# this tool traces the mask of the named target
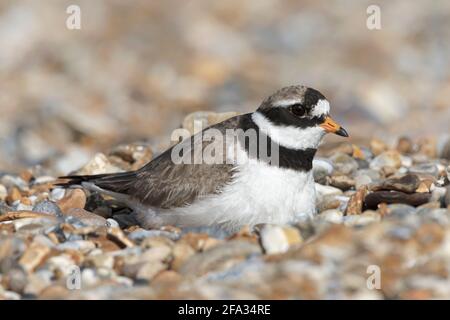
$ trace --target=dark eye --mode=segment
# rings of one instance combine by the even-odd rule
[[[302,117],[306,115],[306,110],[303,105],[299,104],[294,104],[296,105],[292,105],[290,108],[291,111],[295,116]]]

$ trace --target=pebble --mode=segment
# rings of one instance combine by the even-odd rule
[[[444,203],[446,207],[449,207],[450,205],[450,186],[447,186],[446,189],[446,193],[444,199]]]
[[[261,244],[266,254],[274,254],[283,253],[287,251],[290,246],[300,244],[304,241],[303,240],[298,229],[291,227],[285,227],[277,225],[265,224],[260,230]]]
[[[363,205],[368,191],[366,187],[362,187],[362,188],[357,190],[353,196],[351,196],[346,209],[345,214],[348,215],[358,215],[362,213]]]
[[[113,173],[122,172],[123,170],[111,164],[111,163],[106,156],[102,153],[97,153],[88,163],[79,170],[78,169],[77,174],[82,175],[91,175],[109,173]]]
[[[420,164],[412,166],[409,170],[410,173],[413,173],[421,175],[430,175],[434,177],[438,178],[439,174],[439,170],[436,164],[432,163],[423,163],[425,164]]]
[[[343,217],[344,215],[342,211],[331,209],[332,210],[327,210],[322,212],[318,215],[316,217],[320,220],[326,221],[327,222],[334,223],[338,224],[343,222]]]
[[[96,248],[96,246],[92,241],[84,240],[75,240],[73,241],[67,241],[56,246],[56,249],[61,251],[70,250],[74,250],[79,251],[83,253],[87,253],[92,250]]]
[[[417,193],[409,194],[401,192],[395,191],[377,191],[368,194],[365,198],[365,203],[368,208],[372,209],[376,209],[379,204],[382,203],[392,204],[393,203],[401,203],[411,205],[416,207],[423,204],[428,202],[432,195],[425,193]]]
[[[83,223],[83,224],[91,226],[106,226],[108,221],[104,218],[100,216],[80,208],[69,208],[64,214],[67,216],[71,216],[77,219]]]
[[[321,202],[322,200],[325,196],[336,195],[342,195],[343,193],[340,189],[330,186],[326,186],[316,183],[315,185],[316,193],[316,197],[318,202]]]
[[[111,218],[108,218],[106,221],[106,225],[109,227],[115,228],[119,228],[119,223],[115,220]]]
[[[355,177],[354,182],[355,180],[355,187],[356,189],[360,189],[361,187],[370,185],[371,184],[373,180],[372,179],[369,175],[363,174],[359,174]]]
[[[45,200],[36,204],[32,209],[33,212],[52,214],[56,216],[61,217],[63,214],[61,210],[58,205],[53,202],[46,200]]]
[[[450,135],[445,135],[438,140],[437,150],[439,157],[440,158],[450,160]]]
[[[76,188],[78,189],[69,189],[67,190],[65,195],[62,199],[57,202],[58,205],[61,209],[64,214],[67,214],[68,211],[75,208],[78,209],[84,209],[84,208],[86,204],[86,196],[85,192],[81,189]]]
[[[344,153],[338,153],[333,155],[330,159],[332,161],[335,171],[334,173],[337,175],[350,175],[358,169],[358,164],[356,160],[350,156]]]
[[[392,204],[388,205],[388,211],[390,216],[400,218],[411,215],[416,213],[416,208],[412,206],[404,204]]]
[[[388,150],[389,148],[386,143],[385,144],[382,140],[375,138],[373,138],[370,142],[370,149],[373,155],[377,156],[384,152]]]
[[[181,275],[190,277],[199,276],[218,270],[224,270],[224,268],[229,268],[235,264],[234,262],[241,261],[249,256],[261,254],[261,249],[259,245],[245,241],[239,240],[234,240],[216,246],[203,252],[196,254],[189,258],[179,271]]]
[[[172,253],[173,257],[171,264],[172,269],[176,271],[180,270],[180,269],[187,260],[196,253],[195,249],[191,246],[188,244],[184,242],[179,242],[174,245]]]
[[[371,223],[378,222],[381,220],[381,216],[375,211],[368,210],[363,213],[359,215],[355,215],[347,216],[344,217],[344,224],[347,226],[363,226]]]
[[[50,193],[49,198],[50,201],[56,202],[64,198],[66,191],[65,189],[56,187],[58,188],[54,188]]]
[[[401,177],[397,177],[388,179],[370,188],[374,191],[381,190],[393,190],[408,193],[414,193],[419,187],[421,182],[418,176],[414,174],[408,174]]]
[[[31,272],[39,265],[44,262],[44,261],[50,252],[51,249],[49,247],[36,243],[32,243],[25,251],[21,258],[19,259],[19,263],[27,272]]]
[[[6,187],[4,185],[0,184],[0,201],[5,201],[8,194]]]
[[[356,183],[355,180],[348,176],[344,175],[339,175],[341,176],[331,176],[329,180],[330,185],[331,185],[344,191],[348,190],[354,187]]]
[[[380,170],[385,167],[389,167],[397,169],[401,167],[402,163],[401,155],[396,151],[392,150],[390,151],[386,151],[380,154],[373,159],[370,163],[370,168],[374,170]]]
[[[319,183],[324,184],[325,184],[326,180],[326,177],[331,175],[333,172],[333,166],[332,162],[327,159],[323,158],[316,157],[313,161],[313,170],[314,180]]]
[[[414,150],[414,144],[412,140],[410,138],[406,137],[400,137],[398,140],[396,149],[401,153],[404,154],[409,154],[413,152]]]

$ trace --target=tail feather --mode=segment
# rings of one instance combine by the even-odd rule
[[[125,193],[129,190],[130,186],[137,176],[135,170],[130,172],[116,173],[107,174],[89,175],[74,175],[64,176],[57,178],[60,180],[67,180],[60,182],[56,183],[53,185],[66,188],[77,185],[83,185],[84,181],[90,183],[102,189],[111,191],[119,193]]]

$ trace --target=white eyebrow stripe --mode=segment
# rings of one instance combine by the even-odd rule
[[[282,100],[277,101],[272,105],[275,107],[284,107],[300,103],[303,101],[296,99],[284,99]]]
[[[330,110],[330,106],[328,101],[323,99],[322,99],[320,100],[319,100],[313,109],[311,113],[311,115],[316,116],[321,116],[327,114],[329,114]]]

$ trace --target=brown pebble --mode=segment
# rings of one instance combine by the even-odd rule
[[[86,196],[83,190],[81,189],[70,189],[66,191],[66,195],[60,200],[57,203],[63,213],[68,214],[68,210],[75,208],[80,209],[84,209],[84,208],[86,204]]]
[[[105,226],[106,224],[106,219],[102,217],[90,212],[83,209],[77,208],[69,208],[65,213],[66,215],[75,217],[76,218],[80,220],[84,223],[89,226]]]
[[[393,190],[408,193],[414,193],[417,189],[421,183],[421,182],[418,176],[414,174],[408,174],[401,177],[391,178],[388,179],[379,184],[376,185],[371,188],[372,191],[387,190]]]
[[[413,152],[414,150],[414,145],[411,139],[407,137],[400,137],[397,143],[397,148],[396,146],[397,151],[398,151],[403,154],[409,154]]]
[[[418,206],[428,202],[432,194],[426,193],[417,193],[409,194],[397,191],[377,191],[367,195],[365,198],[365,204],[367,208],[375,210],[380,203],[384,203],[391,204],[398,203],[407,204],[413,206]]]
[[[23,197],[22,196],[18,188],[16,187],[12,187],[7,197],[6,198],[6,202],[9,204],[11,204],[18,200],[19,200]]]
[[[345,213],[345,215],[358,215],[362,213],[363,203],[364,203],[364,199],[367,193],[367,187],[363,186],[355,192],[356,193],[350,197]]]
[[[430,191],[430,190],[426,183],[425,182],[421,182],[416,190],[417,193],[429,193]]]
[[[329,177],[329,184],[334,187],[338,188],[344,191],[348,190],[355,186],[355,180],[348,176],[344,175],[340,175],[336,176],[333,176]]]
[[[370,141],[370,148],[372,153],[376,156],[380,154],[389,149],[387,145],[382,141],[380,139],[374,138]]]
[[[32,243],[26,250],[20,259],[19,263],[25,270],[29,272],[33,271],[36,267],[42,263],[50,252],[52,250],[48,247],[37,243]]]

